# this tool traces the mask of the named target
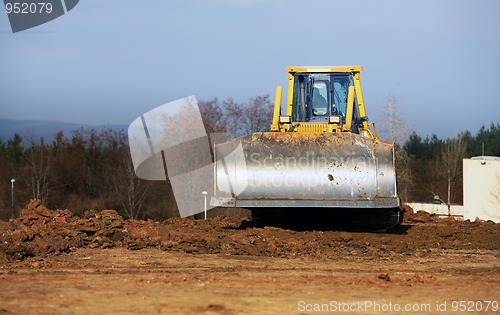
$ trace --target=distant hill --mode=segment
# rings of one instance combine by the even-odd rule
[[[24,138],[30,138],[33,134],[33,138],[37,141],[42,137],[47,141],[52,141],[54,138],[57,132],[62,131],[65,136],[69,136],[76,130],[82,128],[89,129],[93,128],[98,130],[104,127],[108,127],[117,130],[128,130],[128,125],[105,125],[97,126],[64,122],[56,121],[32,120],[20,120],[0,119],[0,138],[5,142],[13,137],[17,133]]]

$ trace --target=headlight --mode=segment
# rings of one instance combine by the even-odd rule
[[[280,116],[279,119],[279,123],[283,124],[288,123],[288,124],[291,123],[291,117],[289,116]]]
[[[330,115],[328,118],[328,123],[332,124],[337,123],[335,124],[340,124],[342,120],[341,117],[342,116],[334,115]]]

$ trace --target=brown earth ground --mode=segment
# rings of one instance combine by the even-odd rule
[[[344,231],[301,231],[272,227],[257,227],[243,217],[218,217],[207,220],[171,219],[162,222],[123,220],[114,210],[90,211],[79,217],[66,210],[49,210],[34,199],[21,213],[19,218],[10,222],[0,222],[0,314],[345,314],[458,314],[499,314],[500,292],[500,224],[480,221],[472,222],[436,218],[422,212],[414,213],[408,208],[404,224],[388,233],[375,233]]]

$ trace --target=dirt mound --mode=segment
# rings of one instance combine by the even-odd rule
[[[376,257],[403,253],[424,255],[433,249],[500,249],[500,225],[489,222],[471,222],[437,218],[424,212],[413,213],[412,209],[406,209],[404,224],[389,233],[370,233],[347,231],[319,231],[309,230],[301,231],[272,227],[257,228],[246,218],[218,216],[205,221],[185,218],[176,218],[158,222],[151,221],[125,220],[114,210],[88,211],[80,217],[67,210],[49,210],[37,200],[33,200],[22,210],[19,219],[0,223],[0,259],[22,259],[26,257],[65,253],[75,248],[100,248],[123,247],[134,250],[152,247],[168,251],[174,251],[187,253],[241,255],[294,258],[299,257],[314,257],[320,259],[334,258],[339,252]]]
[[[126,221],[114,210],[86,211],[81,218],[68,210],[51,210],[42,205],[40,200],[33,199],[21,212],[19,218],[10,222],[0,222],[0,259],[22,259],[26,257],[39,256],[69,252],[73,248],[85,247],[90,248],[108,248],[116,246],[122,246],[132,249],[140,249],[153,246],[160,247],[167,249],[173,248],[187,252],[197,251],[190,248],[205,244],[204,241],[195,241],[196,237],[189,236],[190,233],[204,225],[203,229],[207,232],[213,228],[221,230],[240,227],[243,221],[237,218],[218,217],[210,220],[210,228],[204,222],[188,219],[171,219],[161,224],[159,222],[130,220]],[[171,238],[169,230],[190,231],[180,234],[183,239]]]
[[[438,220],[440,220],[440,218],[434,215],[421,210],[420,210],[416,212],[410,206],[405,204],[402,208],[403,208],[404,212],[404,222],[407,223],[425,223],[432,222]]]
[[[41,256],[52,253],[56,254],[67,252],[76,247],[112,247],[124,240],[123,228],[124,224],[123,218],[114,210],[90,211],[85,212],[83,217],[78,217],[68,210],[51,210],[42,205],[39,200],[31,200],[29,204],[22,210],[18,219],[12,221],[8,224],[3,224],[0,237],[1,243],[0,248],[7,256],[19,259],[30,256]]]

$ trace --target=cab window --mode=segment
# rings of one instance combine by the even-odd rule
[[[334,78],[333,83],[333,99],[332,114],[337,115],[341,115],[345,120],[346,109],[347,105],[347,101],[348,89],[349,83],[347,78]]]
[[[312,116],[324,116],[328,115],[328,82],[322,81],[315,81],[313,85],[312,102]]]

